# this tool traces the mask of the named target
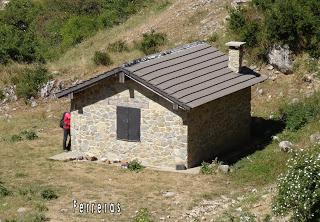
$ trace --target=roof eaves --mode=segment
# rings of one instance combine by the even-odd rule
[[[94,77],[93,77],[78,84],[70,87],[66,89],[60,91],[55,94],[56,98],[61,98],[69,95],[69,94],[81,91],[95,84],[101,80],[109,77],[121,71],[119,68],[116,68],[111,70]]]

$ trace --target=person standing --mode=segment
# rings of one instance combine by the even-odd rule
[[[64,133],[63,134],[63,150],[66,152],[71,150],[71,136],[70,132],[71,114],[69,112],[65,112],[62,117],[61,121],[60,122],[60,127],[63,128]]]

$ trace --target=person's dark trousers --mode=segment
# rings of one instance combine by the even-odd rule
[[[63,145],[63,149],[69,151],[70,151],[71,147],[71,140],[70,129],[64,129]],[[68,139],[69,136],[69,141]],[[68,144],[67,142],[68,140]]]

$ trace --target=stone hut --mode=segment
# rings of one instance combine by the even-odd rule
[[[217,49],[204,42],[197,42],[132,61],[110,71],[101,74],[55,94],[59,98],[67,96],[71,99],[71,112],[72,116],[71,125],[72,149],[110,159],[127,160],[137,159],[147,166],[178,168],[188,168],[197,166],[204,161],[208,162],[227,154],[247,143],[250,138],[251,110],[251,86],[265,80],[266,78],[242,66],[243,43],[231,42],[227,44],[230,48],[230,56],[225,55]]]

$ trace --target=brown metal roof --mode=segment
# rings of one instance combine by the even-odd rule
[[[213,100],[217,99],[266,80],[266,77],[262,76],[247,68],[243,69],[243,73],[235,73],[228,68],[228,57],[217,49],[206,43],[199,42],[194,43],[163,52],[129,62],[116,69],[93,78],[61,92],[57,94],[58,99],[72,92],[82,90],[99,81],[112,75],[122,72],[128,77],[145,86],[171,101],[186,109],[194,108]]]
[[[246,68],[243,73],[235,73],[228,68],[228,57],[217,49],[206,43],[200,42],[185,46],[177,50],[169,51],[165,53],[147,57],[135,62],[126,64],[122,67],[128,71],[129,75],[136,76],[152,86],[162,91],[166,94],[190,108],[194,108],[208,102],[230,94],[263,81],[267,78],[260,75]]]

